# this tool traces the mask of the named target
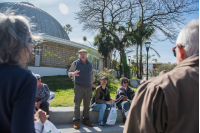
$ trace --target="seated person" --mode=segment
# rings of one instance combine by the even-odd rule
[[[91,103],[91,109],[95,111],[99,111],[99,117],[98,122],[100,127],[103,127],[104,125],[103,120],[104,114],[106,109],[111,107],[112,106],[116,107],[116,105],[112,99],[110,97],[110,93],[108,89],[107,87],[106,89],[107,79],[108,81],[107,77],[103,76],[100,81],[101,85],[99,86],[95,89],[93,97]]]
[[[41,109],[47,113],[48,116],[49,114],[49,103],[47,102],[49,98],[50,94],[50,91],[47,85],[42,83],[41,82],[41,78],[39,74],[35,74],[35,75],[37,78],[37,86],[36,99],[35,106],[36,110]]]
[[[45,121],[49,118],[49,115],[46,115],[46,112],[45,112],[40,109],[36,112],[35,111],[34,117],[34,121],[35,133],[46,133],[43,123],[44,125]]]
[[[135,94],[135,93],[132,88],[128,86],[128,79],[124,77],[123,77],[120,82],[121,82],[121,84],[122,86],[117,89],[115,100],[116,104],[119,109],[122,109],[123,121],[124,124],[126,120],[126,115],[125,115],[127,111],[128,113],[130,106],[130,105]]]

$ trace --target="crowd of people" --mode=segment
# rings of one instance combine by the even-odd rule
[[[121,79],[121,87],[118,88],[116,94],[115,99],[111,99],[109,90],[106,86],[109,79],[104,76],[101,78],[99,87],[94,85],[94,72],[92,64],[87,58],[87,51],[82,48],[79,52],[79,59],[73,62],[68,72],[68,76],[74,79],[74,101],[75,105],[74,110],[74,116],[73,120],[74,124],[74,129],[79,129],[80,117],[80,105],[83,99],[83,124],[93,128],[93,125],[90,121],[89,114],[89,110],[99,111],[99,117],[97,121],[102,128],[104,125],[103,119],[105,110],[111,107],[115,107],[122,110],[123,121],[125,124],[124,133],[149,133],[166,132],[179,133],[198,132],[199,120],[198,115],[199,117],[199,20],[192,20],[187,26],[183,28],[179,34],[176,42],[176,46],[172,48],[174,55],[177,59],[177,67],[170,71],[169,72],[163,71],[159,76],[147,81],[141,81],[141,85],[135,94],[132,88],[128,86],[129,80],[125,77]],[[46,132],[44,128],[44,123],[49,117],[49,103],[46,101],[49,99],[50,91],[46,84],[41,83],[41,78],[39,74],[35,74],[23,68],[24,65],[30,57],[34,46],[33,41],[37,41],[39,37],[35,36],[31,33],[29,21],[24,16],[16,16],[12,14],[5,15],[0,13],[0,99],[0,131],[7,133],[42,133]],[[96,87],[91,101],[92,90],[91,86]]]

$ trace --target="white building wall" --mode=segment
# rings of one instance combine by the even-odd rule
[[[67,69],[58,68],[44,67],[36,67],[28,66],[29,71],[30,70],[35,74],[39,74],[41,77],[46,76],[50,76],[63,75],[67,75]]]

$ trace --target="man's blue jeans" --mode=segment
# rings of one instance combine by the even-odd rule
[[[122,110],[122,114],[125,119],[126,117],[125,113],[128,111],[129,111],[130,107],[130,103],[127,101],[123,101],[119,103],[118,102],[117,107]]]
[[[99,103],[95,104],[91,109],[94,111],[99,111],[99,115],[98,122],[103,121],[104,114],[106,109],[107,109],[113,106],[114,107],[116,107],[116,103],[115,103],[111,105],[106,104],[102,103],[101,104]]]

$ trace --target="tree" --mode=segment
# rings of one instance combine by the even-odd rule
[[[157,65],[158,63],[156,57],[155,59],[155,54],[151,55],[148,55],[148,58],[149,62]],[[157,66],[154,70],[154,68],[150,68],[149,66],[148,70],[148,74],[150,74],[150,76],[157,76]],[[143,64],[146,64],[147,60],[147,55],[145,54],[143,55],[144,61],[143,59]],[[147,68],[145,68],[144,71],[147,71]]]
[[[83,41],[87,42],[85,41],[89,42],[92,47],[92,44],[88,41],[86,36],[83,36]]]
[[[117,73],[117,77],[119,77],[118,71],[120,70],[120,62],[119,62],[116,60],[112,60],[111,63],[111,69],[114,69]]]
[[[174,63],[175,64],[168,63],[164,63],[160,65],[159,65],[156,72],[157,72],[158,75],[161,71],[164,71],[162,70],[170,71],[178,64]]]
[[[155,31],[156,30],[152,27],[148,26],[144,27],[142,27],[140,31],[137,32],[134,36],[130,36],[129,39],[132,43],[137,45],[136,50],[136,55],[137,71],[138,69],[138,46],[140,46],[140,77],[138,74],[138,70],[137,73],[137,78],[142,78],[142,46],[146,40],[148,40],[152,35]],[[139,27],[141,23],[141,18],[140,18],[137,24],[137,27]],[[129,23],[130,26],[134,24],[131,24]]]
[[[83,23],[83,30],[94,31],[99,30],[97,29],[102,29],[108,32],[114,38],[116,46],[120,52],[120,61],[122,62],[124,52],[124,48],[126,44],[127,37],[133,36],[138,32],[144,27],[152,27],[156,29],[154,30],[159,30],[171,41],[175,40],[177,33],[176,28],[183,24],[186,17],[190,14],[198,11],[198,0],[172,0],[168,1],[162,0],[157,1],[149,0],[143,1],[139,0],[135,1],[131,0],[100,0],[102,1],[94,0],[81,0],[80,5],[80,11],[76,12],[76,17],[79,21],[79,23]],[[128,32],[123,32],[127,22],[131,24],[136,24],[140,19],[141,21],[140,25],[136,29],[129,27]],[[121,30],[121,39],[116,33],[117,29],[120,33]],[[123,68],[124,73],[124,65]]]
[[[69,34],[69,32],[72,32],[72,28],[70,24],[67,24],[64,26],[63,27],[67,34]]]
[[[129,78],[130,78],[130,71],[129,67],[127,63],[126,54],[124,52],[123,60],[123,64],[125,69],[126,77]],[[124,75],[124,77],[125,77],[125,76]]]
[[[113,46],[112,39],[107,33],[107,35],[102,31],[100,29],[100,33],[94,37],[94,47],[95,45],[98,49],[98,52],[101,53],[104,57],[105,61],[104,62],[106,69],[107,67],[107,59],[109,55],[113,49]]]
[[[80,4],[80,11],[76,12],[76,16],[75,19],[78,19],[80,23],[83,23],[83,30],[92,30],[94,31],[101,28],[107,28],[109,21],[112,25],[115,22],[119,22],[117,26],[121,26],[128,22],[135,24],[141,19],[141,25],[136,29],[132,29],[131,33],[124,34],[122,40],[129,36],[133,36],[137,32],[144,26],[152,26],[156,29],[158,29],[164,33],[169,40],[174,40],[176,36],[176,31],[173,29],[183,24],[186,17],[194,12],[197,12],[199,9],[197,0],[172,0],[168,1],[162,0],[157,1],[149,0],[143,1],[139,0],[135,1],[131,0],[100,0],[102,1],[94,0],[81,0]]]
[[[133,75],[137,74],[137,70],[136,63],[133,61],[135,60],[131,61],[130,72],[131,70],[132,75],[135,74]]]

